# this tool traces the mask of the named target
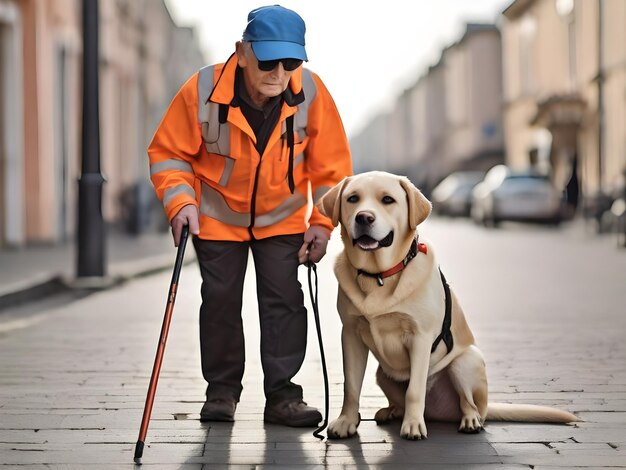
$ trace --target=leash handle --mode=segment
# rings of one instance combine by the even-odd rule
[[[329,404],[329,392],[328,377],[323,344],[320,321],[318,303],[318,278],[315,263],[309,262],[308,265],[308,280],[309,290],[316,326],[318,338],[321,360],[324,380],[325,398],[325,411],[324,420],[322,426],[317,429],[313,432],[313,436],[322,440],[326,437],[320,434],[328,426]],[[312,278],[312,274],[314,274],[315,280],[315,292],[313,289]]]

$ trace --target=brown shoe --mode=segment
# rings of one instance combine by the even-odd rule
[[[233,422],[237,403],[234,399],[223,398],[219,398],[215,399],[207,399],[200,413],[200,422],[213,421],[218,421]]]
[[[300,399],[288,399],[272,404],[266,404],[264,412],[264,422],[278,424],[294,427],[315,427],[322,419],[320,412],[315,408],[307,406],[307,404]]]

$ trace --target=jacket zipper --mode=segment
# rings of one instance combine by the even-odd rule
[[[256,168],[255,172],[255,176],[251,201],[250,216],[251,214],[250,223],[248,229],[249,234],[252,240],[256,240],[252,230],[254,226],[255,222],[256,203],[258,184],[261,163],[262,159],[262,155],[260,153],[259,157],[259,161]]]

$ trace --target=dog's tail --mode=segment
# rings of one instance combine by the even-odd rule
[[[569,412],[550,407],[544,406],[524,404],[492,403],[488,403],[487,420],[494,421],[507,421],[528,422],[551,423],[565,423],[581,421],[579,418]]]

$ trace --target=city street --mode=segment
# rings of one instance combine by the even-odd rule
[[[498,229],[479,228],[467,220],[433,219],[420,226],[420,236],[433,242],[443,272],[460,300],[487,363],[491,401],[551,405],[573,412],[584,421],[571,425],[527,424],[489,422],[481,434],[465,435],[457,432],[458,423],[429,423],[426,441],[405,441],[399,437],[400,423],[377,427],[373,414],[387,403],[374,381],[375,361],[371,356],[362,395],[361,422],[358,436],[344,441],[316,439],[310,430],[263,425],[263,398],[253,266],[250,262],[244,300],[247,357],[244,390],[233,423],[199,423],[205,385],[200,370],[197,318],[199,306],[200,274],[194,262],[183,269],[141,467],[152,469],[277,468],[536,468],[626,468],[626,250],[617,248],[614,239],[593,234],[579,222],[557,228],[505,223]],[[68,303],[48,305],[44,302],[17,322],[18,311],[0,312],[0,468],[124,469],[133,467],[133,457],[172,272],[164,271]],[[328,255],[318,267],[320,312],[330,384],[330,421],[338,416],[342,398],[341,326],[335,306],[337,289],[331,263],[340,249],[339,232],[334,232]],[[306,402],[324,411],[323,377],[313,315],[310,307],[309,344],[306,361],[295,380],[304,386]],[[300,276],[308,302],[307,271],[303,266]]]

